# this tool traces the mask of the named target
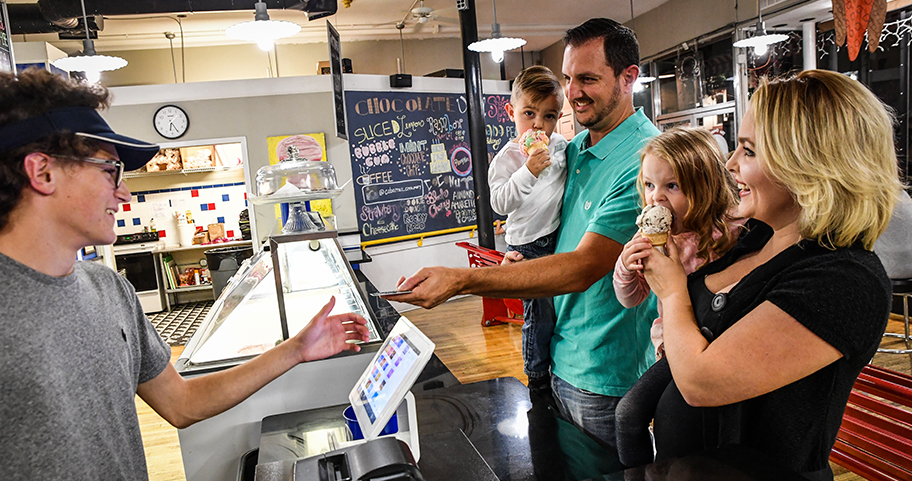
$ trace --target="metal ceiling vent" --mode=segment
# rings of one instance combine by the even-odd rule
[[[100,21],[93,25],[93,17],[129,15],[169,14],[226,11],[251,10],[251,3],[232,0],[169,0],[147,1],[97,0],[86,0],[86,10],[89,17],[89,29],[98,31],[104,27]],[[66,32],[73,28],[80,28],[79,20],[82,16],[80,4],[71,0],[40,0],[31,4],[7,4],[11,34],[24,34]],[[298,10],[306,13],[309,21],[335,14],[338,6],[337,0],[263,0],[269,9]]]

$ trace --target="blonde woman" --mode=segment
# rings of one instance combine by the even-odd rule
[[[645,261],[644,272],[649,285],[664,305],[665,349],[673,380],[660,399],[655,418],[657,461],[734,442],[752,447],[808,479],[833,479],[828,460],[852,385],[877,348],[889,311],[892,285],[871,247],[886,227],[901,188],[892,141],[892,119],[880,101],[861,84],[834,72],[811,70],[790,79],[764,82],[753,96],[739,133],[739,147],[726,165],[740,188],[739,216],[749,218],[746,232],[731,251],[687,278],[672,243],[667,257],[655,250]]]

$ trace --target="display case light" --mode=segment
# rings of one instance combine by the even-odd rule
[[[769,34],[766,32],[764,22],[760,21],[756,25],[754,35],[738,41],[732,45],[739,48],[768,48],[768,46],[788,39],[788,36],[784,34]]]
[[[299,25],[293,22],[270,20],[267,11],[267,6],[262,0],[258,0],[255,6],[255,20],[236,24],[228,28],[225,32],[227,36],[235,39],[257,43],[262,48],[265,46],[271,46],[274,41],[282,38],[286,38],[296,34],[302,29]]]
[[[492,0],[492,4],[494,4],[494,22],[492,25],[492,37],[488,39],[472,42],[467,48],[472,51],[477,52],[490,52],[494,62],[499,63],[503,61],[504,57],[504,52],[521,47],[527,43],[523,38],[503,37],[500,30],[500,26],[497,21],[496,12],[496,2]]]
[[[91,83],[96,83],[101,71],[108,71],[120,69],[128,64],[126,60],[120,57],[102,55],[98,55],[89,34],[84,0],[80,0],[86,34],[86,38],[83,42],[83,51],[81,55],[65,57],[55,60],[52,64],[56,67],[66,71],[80,71],[86,73],[86,77],[95,81]]]

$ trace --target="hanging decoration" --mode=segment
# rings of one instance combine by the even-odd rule
[[[837,46],[847,45],[850,62],[855,60],[859,53],[862,41],[867,30],[869,52],[874,52],[878,47],[886,16],[887,7],[886,6],[887,0],[832,0],[835,28],[835,39]]]
[[[887,48],[900,46],[903,40],[906,35],[912,35],[912,17],[909,17],[884,24],[879,38],[874,41],[878,49],[883,50]],[[822,36],[818,37],[817,47],[818,57],[823,58],[830,54],[827,48],[828,44],[832,44],[839,48],[845,43],[845,36],[840,44],[835,32]],[[869,46],[872,42],[870,39],[871,35],[869,31]]]

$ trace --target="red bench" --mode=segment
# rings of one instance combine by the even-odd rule
[[[912,377],[907,375],[868,364],[859,376],[852,390],[838,435],[830,457],[831,461],[869,480],[912,480]]]
[[[509,322],[523,324],[523,308],[522,301],[517,299],[501,299],[482,297],[483,305],[482,325],[486,327]],[[466,242],[457,242],[456,245],[467,250],[470,267],[482,267],[496,265],[500,265],[504,257],[504,253],[499,251],[482,247]]]

